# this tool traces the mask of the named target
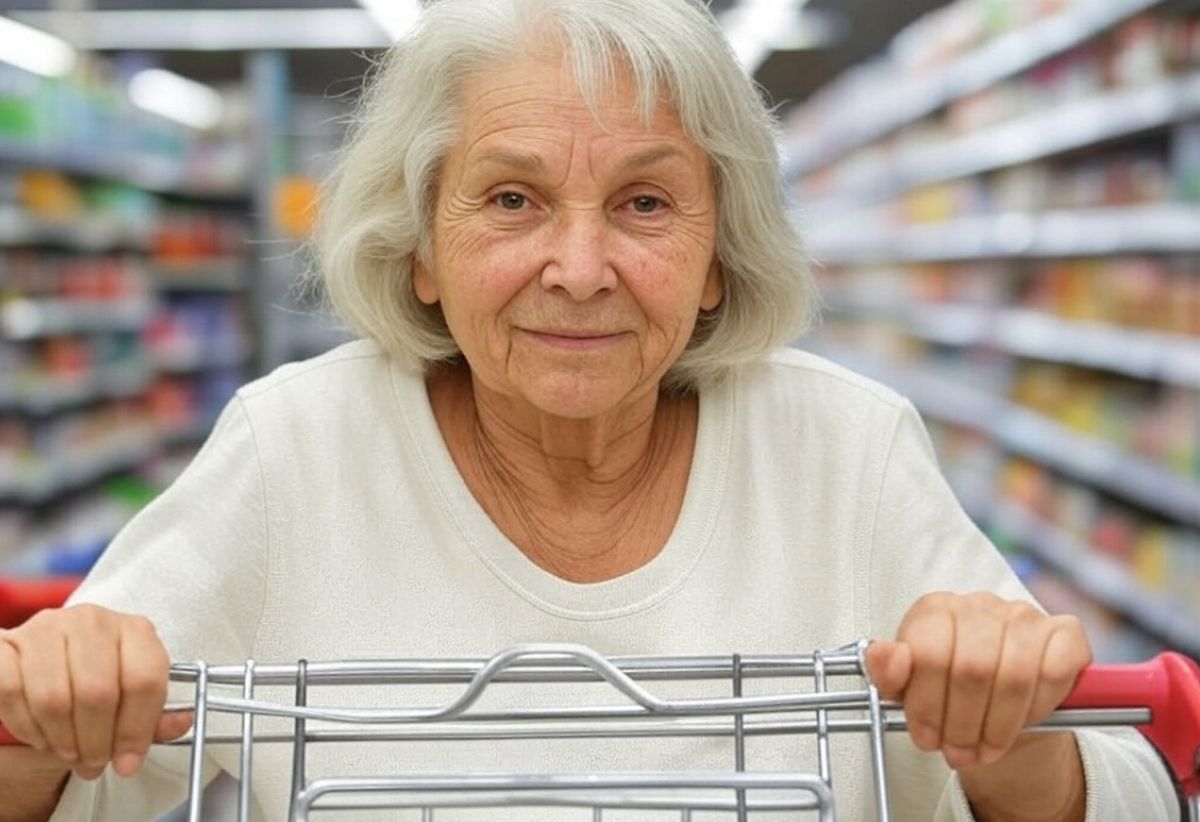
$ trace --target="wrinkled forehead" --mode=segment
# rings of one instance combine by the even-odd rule
[[[565,112],[590,115],[593,124],[603,127],[657,129],[679,124],[678,111],[670,89],[659,72],[630,61],[615,43],[603,50],[594,44],[572,43],[561,34],[543,29],[526,43],[519,44],[467,67],[458,86],[458,105],[464,122],[499,111],[519,98],[523,92],[551,101]]]

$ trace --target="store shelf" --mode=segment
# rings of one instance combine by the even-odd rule
[[[849,265],[873,262],[915,263],[1010,258],[1092,257],[1133,253],[1175,253],[1200,251],[1200,206],[1187,204],[1160,204],[1136,206],[1052,211],[1040,214],[1011,213],[955,219],[939,223],[906,227],[880,226],[867,231],[861,223],[837,220],[813,227],[807,233],[808,247],[813,256],[824,264]]]
[[[168,450],[180,448],[189,448],[201,445],[208,439],[216,423],[216,419],[205,419],[197,422],[166,430],[163,435],[163,447]]]
[[[146,324],[154,310],[153,301],[143,298],[128,298],[121,300],[106,301],[48,298],[19,298],[0,304],[0,334],[12,340],[27,340],[56,335],[138,331]]]
[[[243,366],[249,361],[250,355],[248,345],[243,345],[225,350],[209,350],[192,348],[187,350],[161,352],[155,355],[155,362],[160,371],[164,373],[178,375]]]
[[[895,318],[914,336],[940,345],[957,346],[985,346],[1023,357],[1099,369],[1183,387],[1200,389],[1200,339],[1120,327],[1108,324],[1067,320],[1038,311],[952,304],[856,303],[833,298],[829,304],[834,311],[862,312]]]
[[[38,506],[47,504],[64,495],[81,489],[101,479],[126,470],[132,470],[161,451],[161,443],[158,437],[138,434],[128,434],[115,439],[107,446],[92,455],[55,462],[47,462],[36,472],[0,485],[0,501],[12,501],[23,506]]]
[[[956,100],[1028,70],[1053,57],[1085,43],[1133,16],[1162,4],[1162,0],[1094,0],[1000,37],[913,82],[906,83],[901,94],[894,88],[879,88],[872,98],[872,108],[849,106],[854,113],[843,118],[834,117],[831,126],[808,138],[794,137],[788,141],[787,170],[792,177],[802,176],[907,124],[923,119]]]
[[[835,193],[805,201],[804,213],[825,216],[850,210],[871,202],[892,199],[903,193],[924,186],[1002,169],[1163,127],[1200,116],[1200,71],[1135,88],[1094,95],[961,137],[947,139],[904,150],[869,173],[862,173]]]
[[[1151,379],[1183,387],[1200,389],[1200,340],[1148,331],[1127,330],[1104,324],[1066,321],[1044,313],[1014,309],[1003,312],[991,336],[992,344],[1012,354],[1103,369],[1145,379]]]
[[[127,398],[139,395],[148,389],[155,373],[148,367],[104,369],[78,380],[55,380],[56,384],[24,390],[0,391],[0,414],[13,412],[34,416],[51,414],[64,409],[102,400]]]
[[[186,171],[176,162],[159,157],[128,155],[124,157],[107,154],[75,153],[42,149],[13,141],[0,139],[0,166],[6,165],[30,168],[48,168],[74,175],[122,183],[154,192],[197,199],[223,201],[244,201],[250,198],[249,185],[206,185],[188,179]]]
[[[223,258],[193,262],[179,263],[158,261],[151,264],[150,274],[155,287],[162,292],[198,292],[235,293],[247,289],[247,262],[240,258]]]
[[[895,388],[910,399],[923,413],[956,425],[972,428],[992,437],[1001,447],[1087,482],[1093,486],[1157,514],[1194,527],[1200,527],[1200,484],[1127,452],[1108,441],[1078,433],[1043,416],[971,386],[916,368],[886,364],[864,354],[841,347],[814,343],[805,347]]]
[[[105,214],[82,214],[56,221],[34,218],[22,209],[0,204],[0,247],[25,246],[43,246],[88,252],[126,250],[143,252],[149,249],[150,241],[148,231],[132,226]]]
[[[1057,572],[1078,589],[1110,609],[1119,613],[1144,631],[1164,641],[1166,645],[1200,658],[1200,620],[1139,582],[1118,562],[1092,550],[1080,540],[1015,503],[999,502],[977,511],[970,511],[973,517],[1014,540],[1037,559]]]

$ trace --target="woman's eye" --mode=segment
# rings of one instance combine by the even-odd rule
[[[521,209],[527,204],[527,199],[524,195],[514,192],[505,192],[496,196],[494,200],[500,207],[506,210],[516,211]]]
[[[631,205],[635,211],[641,214],[652,214],[661,208],[663,204],[662,200],[656,197],[646,195],[636,197],[631,200]]]

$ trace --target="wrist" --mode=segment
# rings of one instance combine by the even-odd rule
[[[977,822],[1083,822],[1086,810],[1086,787],[1081,758],[1074,734],[1067,732],[1033,732],[1024,734],[1004,757],[990,765],[975,765],[958,771],[959,779]]]
[[[70,774],[70,766],[51,754],[20,747],[0,747],[0,795],[5,799],[0,805],[0,822],[41,822],[50,818],[58,803]]]

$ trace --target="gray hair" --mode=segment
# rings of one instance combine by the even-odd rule
[[[326,187],[315,242],[321,277],[333,308],[354,331],[377,342],[387,353],[418,368],[460,354],[438,306],[423,305],[416,297],[411,278],[414,255],[429,260],[433,205],[441,163],[459,134],[458,91],[464,80],[499,60],[517,55],[540,34],[559,37],[583,96],[593,107],[620,62],[629,67],[641,111],[648,120],[663,93],[675,108],[687,136],[708,153],[714,168],[718,215],[716,249],[724,284],[724,298],[715,310],[701,313],[692,339],[664,380],[664,388],[696,389],[796,338],[811,321],[817,299],[800,239],[788,218],[777,153],[775,122],[705,5],[695,0],[438,0],[428,8],[414,33],[394,47],[382,61],[360,101],[345,148]]]

